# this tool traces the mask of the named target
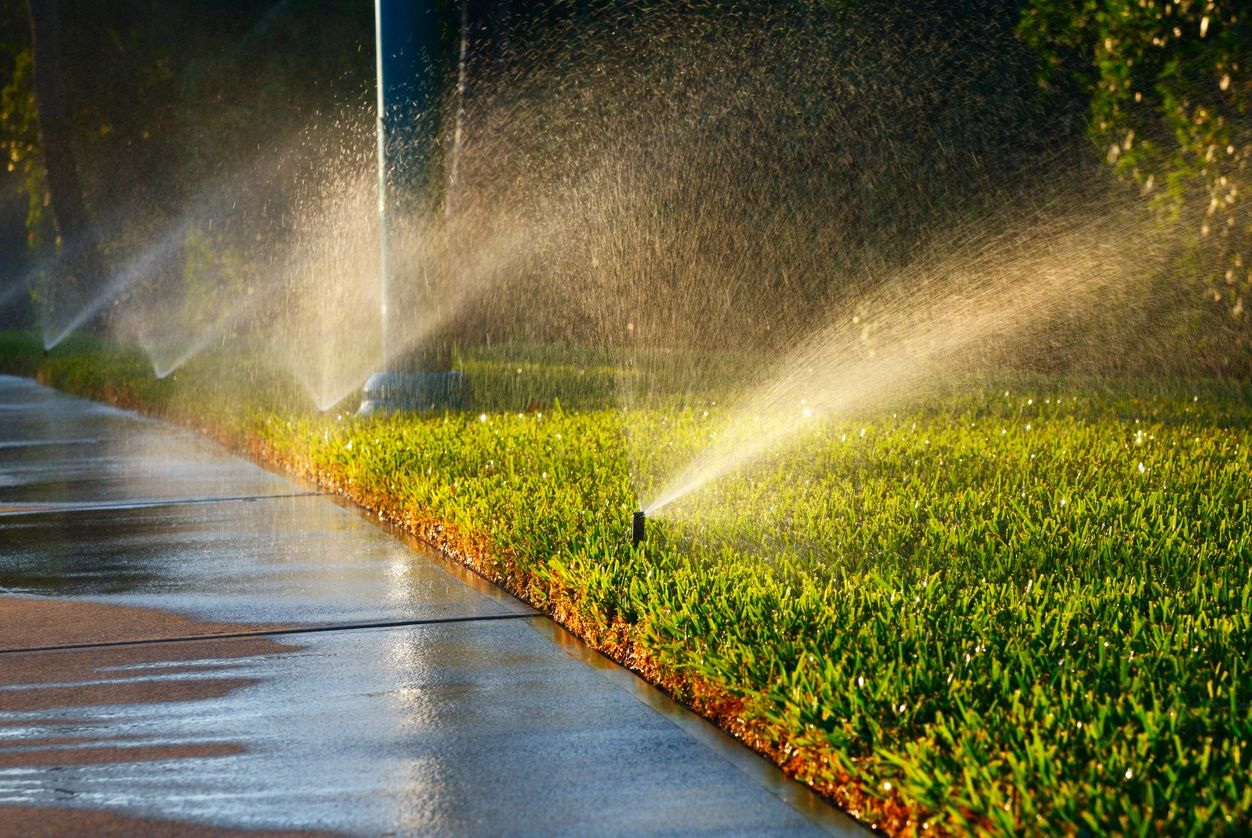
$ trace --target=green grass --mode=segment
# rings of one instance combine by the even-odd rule
[[[1252,677],[1252,387],[1223,383],[1137,385],[1039,379],[1009,387],[967,384],[926,403],[823,427],[804,442],[683,500],[652,523],[645,549],[627,543],[639,492],[705,444],[722,416],[718,407],[627,412],[593,406],[612,397],[604,373],[581,385],[591,363],[520,365],[484,354],[466,361],[477,382],[516,377],[484,398],[533,411],[370,419],[311,415],[220,384],[210,389],[191,370],[163,394],[115,357],[86,353],[44,369],[47,378],[89,393],[131,381],[139,399],[169,413],[195,413],[209,391],[224,422],[361,497],[384,498],[387,508],[486,538],[508,581],[542,605],[563,601],[581,626],[624,626],[662,668],[744,698],[750,713],[803,749],[833,761],[808,768],[817,782],[851,774],[868,817],[883,817],[863,795],[902,802],[937,825],[1004,831],[1212,834],[1252,829]]]

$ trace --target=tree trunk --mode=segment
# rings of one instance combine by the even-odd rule
[[[6,173],[0,168],[0,329],[24,329],[30,327],[33,321],[27,284],[28,258],[26,221],[27,207],[25,197],[18,190],[14,182],[17,178]]]
[[[104,273],[98,238],[88,216],[73,154],[63,78],[58,0],[28,0],[31,24],[33,56],[33,81],[41,138],[41,151],[45,167],[53,214],[61,241],[61,264],[68,284],[67,303],[73,306],[84,305],[92,293],[100,287]]]

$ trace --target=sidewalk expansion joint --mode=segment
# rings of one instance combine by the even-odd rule
[[[102,441],[98,438],[87,438],[46,439],[24,440],[10,440],[0,441],[0,450],[83,445],[95,445]]]
[[[22,503],[0,503],[0,517],[104,511],[120,511],[190,505],[300,498],[328,496],[323,492],[304,492],[257,495],[225,496],[214,496],[195,498],[155,499],[106,502]]]
[[[31,647],[0,649],[0,655],[101,649],[178,643],[228,640],[361,630],[399,628],[446,624],[524,619],[544,618],[543,613],[529,612],[403,620],[332,624],[285,628],[263,629],[215,634],[188,635],[127,640],[88,642]]]

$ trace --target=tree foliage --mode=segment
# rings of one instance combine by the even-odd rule
[[[31,249],[38,249],[47,243],[51,229],[44,169],[39,153],[39,135],[33,84],[33,58],[29,40],[29,25],[26,17],[24,0],[0,0],[0,26],[7,35],[0,39],[0,153],[6,173],[17,180],[28,201],[27,220],[28,242]]]
[[[1089,132],[1107,161],[1120,174],[1132,180],[1163,212],[1189,225],[1212,284],[1208,292],[1215,301],[1227,301],[1236,317],[1242,317],[1252,289],[1252,216],[1247,195],[1252,186],[1252,11],[1242,0],[1028,0],[1018,33],[1041,54],[1041,82],[1054,93],[1085,95],[1090,105]]]

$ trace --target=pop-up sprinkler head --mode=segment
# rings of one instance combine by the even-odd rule
[[[632,546],[638,547],[645,539],[646,514],[642,511],[636,511],[633,516],[633,523]]]

